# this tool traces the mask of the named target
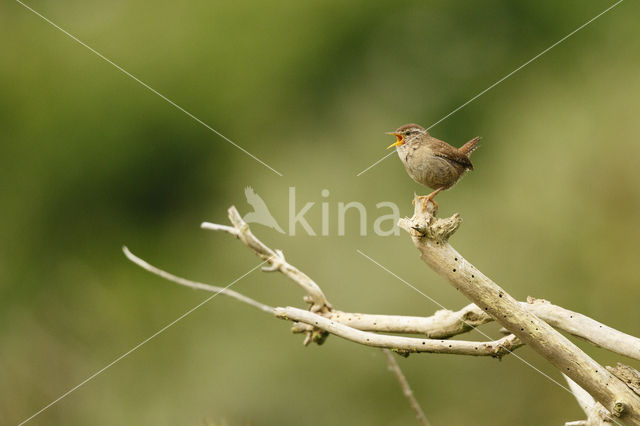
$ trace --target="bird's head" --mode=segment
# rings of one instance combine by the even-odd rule
[[[411,123],[399,127],[396,131],[392,132],[388,132],[386,133],[392,135],[397,138],[396,142],[389,146],[387,149],[397,146],[400,147],[406,144],[410,144],[415,141],[419,139],[423,135],[428,134],[426,129],[421,126],[416,124]]]

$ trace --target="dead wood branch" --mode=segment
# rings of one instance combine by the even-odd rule
[[[233,206],[228,209],[229,218],[234,226],[232,227],[204,222],[201,226],[204,229],[227,232],[239,239],[257,255],[268,262],[270,266],[264,269],[266,271],[279,271],[303,288],[307,294],[312,305],[311,310],[315,312],[325,312],[331,309],[331,306],[320,288],[312,279],[285,260],[283,253],[279,250],[273,250],[256,238],[251,231],[248,225],[242,218],[235,207]]]
[[[400,221],[400,226],[410,233],[425,262],[473,302],[457,311],[443,309],[428,317],[343,312],[333,309],[318,284],[297,268],[286,261],[282,251],[270,248],[255,237],[236,209],[232,206],[228,211],[232,226],[203,222],[203,228],[227,233],[235,237],[266,262],[265,271],[279,271],[306,291],[304,300],[311,305],[309,311],[291,307],[271,307],[232,290],[182,278],[162,270],[135,256],[124,246],[123,251],[132,262],[157,275],[184,286],[225,295],[269,313],[293,322],[292,331],[306,334],[305,344],[314,341],[320,345],[330,333],[359,344],[393,350],[402,355],[416,352],[501,357],[525,343],[529,345],[568,376],[571,390],[579,401],[588,401],[591,407],[598,407],[597,413],[610,412],[627,422],[640,424],[640,400],[633,390],[640,386],[640,378],[628,376],[628,370],[601,366],[551,327],[557,328],[593,344],[632,358],[640,359],[640,339],[621,332],[583,315],[552,304],[542,299],[527,298],[527,302],[518,302],[468,262],[448,243],[448,239],[457,229],[461,221],[458,215],[443,219],[436,218],[430,203],[424,211],[417,201],[414,216]],[[496,319],[509,335],[495,341],[479,342],[446,339],[469,331]],[[412,334],[426,335],[426,339],[377,333]],[[585,395],[595,397],[592,404]],[[418,402],[408,397],[412,406]],[[586,421],[571,424],[593,424]]]
[[[277,307],[274,314],[282,319],[303,322],[326,331],[337,336],[363,345],[384,348],[389,348],[399,353],[405,354],[412,353],[435,353],[480,356],[489,356],[500,358],[522,345],[515,336],[510,335],[498,340],[490,342],[483,342],[424,339],[379,334],[358,330],[314,313],[293,307]]]
[[[640,398],[623,383],[552,327],[532,313],[469,262],[448,243],[449,238],[458,228],[461,222],[458,214],[442,219],[436,217],[433,203],[427,203],[426,208],[416,197],[414,214],[412,218],[401,219],[398,225],[409,233],[424,262],[443,277],[454,287],[508,330],[583,388],[613,414],[628,422],[640,423]]]

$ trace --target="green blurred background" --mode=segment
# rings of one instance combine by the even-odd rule
[[[358,248],[449,308],[458,309],[468,302],[422,263],[406,235],[379,237],[370,232],[378,201],[393,201],[409,216],[413,192],[427,192],[409,179],[395,155],[357,178],[356,174],[383,156],[392,140],[383,133],[411,121],[428,126],[613,3],[601,1],[453,2],[386,1],[158,2],[32,1],[28,4],[284,174],[279,177],[13,1],[0,3],[0,176],[2,200],[0,220],[0,424],[17,424],[209,296],[159,279],[128,262],[121,253],[123,243],[141,257],[178,275],[224,286],[256,265],[259,260],[233,238],[198,229],[203,220],[227,224],[226,209],[235,203],[243,214],[251,210],[242,193],[249,184],[263,197],[282,226],[287,226],[288,186],[296,186],[298,203],[317,202],[306,217],[318,232],[321,219],[319,202],[330,202],[332,235],[290,237],[256,224],[254,232],[318,282],[337,309],[374,313],[429,315],[439,308],[357,253]],[[541,297],[640,336],[638,255],[640,200],[639,177],[640,39],[637,27],[638,2],[627,1],[431,130],[432,134],[458,146],[477,134],[485,137],[474,157],[476,170],[439,199],[441,215],[461,212],[465,223],[453,240],[457,249],[516,298]],[[289,324],[232,300],[219,296],[31,421],[35,425],[267,425],[284,424],[387,425],[414,424],[414,417],[379,351],[330,337],[324,346],[302,347],[300,335],[290,335]],[[571,395],[512,356],[501,360],[422,354],[399,360],[432,425],[540,425],[584,418]],[[302,306],[301,291],[281,275],[253,272],[233,287],[268,304]],[[336,236],[337,203],[360,200],[369,210],[369,236],[361,237],[353,213],[344,237]],[[525,347],[517,353],[559,382],[562,376]],[[640,364],[578,342],[600,362]],[[476,332],[462,337],[483,340]],[[497,326],[485,328],[498,337]]]

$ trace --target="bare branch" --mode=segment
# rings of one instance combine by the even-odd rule
[[[431,426],[425,415],[420,405],[416,399],[410,386],[397,361],[391,351],[387,349],[381,349],[386,358],[389,368],[395,375],[402,389],[403,393],[408,400],[415,414],[419,424],[423,426]]]
[[[226,232],[236,237],[240,236],[239,235],[239,231],[236,228],[225,225],[218,224],[206,222],[201,223],[201,228],[204,229],[223,232]]]
[[[227,233],[236,237],[267,263],[263,271],[280,271],[306,291],[305,301],[311,304],[310,312],[292,307],[276,308],[261,303],[232,290],[178,277],[147,263],[123,247],[123,251],[129,260],[160,277],[191,288],[224,294],[263,311],[294,322],[292,331],[306,334],[305,345],[312,341],[321,344],[329,333],[359,344],[383,348],[391,369],[396,375],[420,422],[428,424],[395,360],[387,348],[405,356],[413,352],[421,352],[501,357],[526,343],[566,374],[572,390],[584,408],[587,401],[593,412],[587,421],[570,422],[570,424],[605,424],[592,422],[593,416],[610,412],[626,421],[640,422],[640,401],[634,393],[622,383],[630,381],[609,367],[607,371],[551,327],[557,328],[614,352],[640,360],[640,339],[621,332],[583,315],[552,304],[544,300],[529,297],[526,302],[518,302],[468,262],[448,244],[448,239],[457,229],[461,221],[458,215],[443,219],[437,219],[431,203],[424,210],[418,201],[413,218],[400,220],[399,225],[410,233],[425,262],[474,302],[457,311],[443,309],[428,317],[352,313],[334,310],[328,302],[321,289],[311,278],[286,261],[282,251],[270,248],[255,237],[234,206],[228,210],[231,226],[203,222],[202,228]],[[498,321],[508,335],[498,340],[486,342],[444,340],[494,320]],[[427,339],[372,333],[425,334]],[[630,383],[640,386],[640,380],[634,375]],[[593,395],[606,406],[594,401],[589,394]],[[580,383],[589,393],[575,383],[569,377]]]
[[[493,321],[492,317],[472,303],[457,311],[443,309],[428,317],[351,313],[333,310],[327,312],[328,318],[363,331],[415,334],[423,334],[430,338],[445,339],[469,331],[475,327]],[[640,360],[640,339],[621,332],[598,322],[579,313],[571,311],[543,300],[529,297],[527,302],[519,302],[544,321],[557,328],[611,351]],[[229,212],[234,221],[240,228],[210,223],[202,223],[204,229],[226,232],[240,239],[249,247],[262,254],[261,257],[274,255],[274,259],[285,259],[281,251],[270,249],[251,234],[235,209],[231,208]],[[167,273],[126,252],[125,248],[125,253],[132,261],[136,259],[138,264],[148,270],[182,285],[213,292],[219,291],[221,288],[184,279]],[[265,270],[279,270],[299,284],[300,277],[305,283],[302,287],[307,288],[307,284],[318,287],[310,278],[285,261],[286,267],[281,269],[282,262],[274,262]],[[230,290],[224,293],[270,313],[272,308],[255,301],[239,293]],[[308,331],[313,327],[300,327],[299,333],[304,329]],[[241,237],[242,229],[246,236]],[[297,272],[288,274],[292,270]]]
[[[545,300],[528,297],[526,308],[552,326],[567,332],[577,337],[579,337],[595,345],[634,359],[640,360],[640,339],[617,330],[592,319],[582,314],[552,304]]]
[[[205,222],[200,226],[204,229],[226,232],[238,238],[256,254],[264,260],[267,260],[270,266],[266,271],[279,271],[292,280],[305,290],[312,304],[311,311],[318,312],[325,312],[330,310],[331,306],[319,286],[308,276],[286,261],[282,252],[278,250],[273,250],[256,238],[251,231],[248,224],[244,220],[233,205],[228,211],[229,218],[233,225],[233,227]]]
[[[413,334],[423,334],[430,338],[438,338],[445,339],[466,332],[479,325],[492,321],[493,319],[480,310],[477,306],[471,304],[458,311],[440,310],[433,315],[428,317],[350,313],[334,310],[329,314],[328,318],[360,330],[367,331]]]
[[[193,281],[180,277],[174,275],[152,265],[135,255],[124,245],[122,249],[128,259],[137,265],[150,272],[163,278],[181,285],[195,289],[218,293],[230,297],[257,308],[267,313],[274,314],[275,309],[265,304],[261,303],[242,294],[230,289]]]
[[[400,220],[399,225],[409,233],[424,262],[446,279],[449,283],[497,321],[577,383],[604,405],[609,411],[625,420],[640,423],[640,398],[609,372],[548,324],[533,314],[460,255],[448,242],[449,237],[457,230],[461,222],[460,216],[456,214],[448,218],[440,219],[435,217],[434,203],[427,203],[426,209],[416,197],[414,217]]]
[[[512,336],[488,343],[479,342],[441,341],[435,346],[431,345],[424,348],[420,347],[419,350],[412,350],[412,346],[421,345],[423,341],[434,342],[430,340],[401,337],[396,337],[397,340],[386,341],[398,344],[381,346],[378,343],[391,336],[382,336],[372,333],[361,332],[360,341],[337,333],[316,324],[316,320],[329,321],[325,317],[306,311],[293,308],[275,308],[264,304],[232,290],[186,279],[172,274],[150,264],[132,253],[127,247],[123,247],[123,251],[126,257],[137,265],[148,271],[165,279],[190,288],[212,292],[218,292],[255,307],[265,312],[296,321],[300,321],[309,325],[297,332],[310,332],[315,327],[322,329],[350,340],[370,346],[385,347],[391,347],[401,352],[423,352],[456,353],[479,356],[488,355],[496,357],[501,357],[521,345]],[[343,325],[343,330],[354,332],[359,331]],[[297,311],[290,315],[285,314],[289,309]],[[358,314],[342,313],[347,318]],[[296,316],[300,312],[304,313],[303,317]],[[370,337],[363,337],[365,334]]]
[[[275,310],[275,316],[285,319],[302,322],[353,342],[368,346],[392,349],[400,353],[438,353],[477,356],[490,356],[500,358],[520,346],[521,342],[516,337],[511,335],[495,341],[487,342],[458,341],[454,340],[437,340],[385,335],[358,330],[311,312],[292,307],[282,308],[278,306]]]
[[[423,334],[431,338],[448,338],[469,331],[478,326],[491,322],[493,318],[473,303],[457,311],[443,309],[438,311],[433,316],[424,317],[354,313],[348,313],[335,310],[331,312],[329,318],[333,320],[363,331],[368,331],[413,334]],[[526,302],[520,302],[521,305],[541,319],[556,328],[567,332],[588,342],[616,353],[640,360],[640,339],[605,325],[584,315],[553,304],[545,300],[528,297]]]

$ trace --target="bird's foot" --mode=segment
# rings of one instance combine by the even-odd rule
[[[423,209],[427,207],[428,202],[431,201],[437,207],[437,203],[433,200],[432,194],[428,194],[430,195],[422,195],[420,196],[414,195],[414,200],[413,198],[412,203],[415,207],[416,201],[416,199],[419,200],[422,205]]]
[[[438,203],[434,200],[434,197],[444,188],[438,188],[438,189],[429,194],[425,196],[420,196],[416,198],[421,201],[423,210],[425,210],[428,208],[428,204],[429,202],[433,203],[433,208],[434,212],[437,211],[438,207]]]
[[[430,194],[429,196],[421,196],[420,198],[420,202],[421,200],[423,210],[425,210],[428,208],[428,204],[429,202],[433,203],[433,209],[436,210],[438,209],[438,204],[433,198]]]

